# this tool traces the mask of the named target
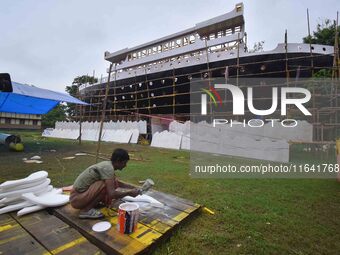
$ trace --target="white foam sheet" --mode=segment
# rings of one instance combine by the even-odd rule
[[[137,126],[140,133],[141,134],[147,134],[147,122],[145,121],[140,120],[140,122],[139,120]]]
[[[99,130],[93,129],[89,129],[82,131],[82,140],[93,141],[98,141],[99,134]]]
[[[265,137],[273,139],[292,141],[311,142],[313,137],[313,125],[305,121],[297,121],[297,126],[293,128],[295,129],[283,127],[278,121],[273,121],[273,124],[270,120],[270,122],[265,123],[263,127],[254,128],[247,126],[243,127],[240,122],[235,122],[234,121],[235,125],[231,127],[228,125],[219,125],[218,128],[224,133],[230,136],[248,136],[254,138],[261,138]],[[195,123],[188,121],[184,123],[180,123],[173,120],[169,125],[169,131],[182,135],[186,135],[190,133],[190,125],[204,125],[208,124],[204,121],[199,123]],[[256,120],[251,123],[255,125]]]
[[[206,123],[201,123],[197,124],[192,124],[191,129],[192,133],[191,134],[190,148],[191,150],[235,156],[282,162],[289,162],[289,143],[285,140],[277,139],[265,137],[253,136],[243,134],[239,135],[233,132],[228,131],[223,128],[215,128]],[[194,135],[195,140],[192,139]]]
[[[17,197],[18,194],[20,194],[32,192],[36,192],[41,190],[49,185],[51,181],[48,177],[44,182],[40,184],[33,187],[17,190],[15,190],[7,192],[0,193],[0,198],[6,198]]]
[[[158,207],[163,207],[164,205],[162,203],[150,196],[143,194],[144,195],[139,195],[135,197],[127,196],[123,197],[122,200],[126,202],[137,202],[135,203],[141,202],[148,203],[153,206]]]
[[[132,135],[132,131],[131,130],[127,130],[119,129],[121,130],[117,130],[116,137],[116,142],[121,143],[129,143]]]
[[[103,132],[102,141],[110,142],[114,142],[116,138],[115,139],[116,135],[116,130],[104,130]]]
[[[132,135],[131,138],[130,143],[135,144],[139,143],[138,142],[139,134],[139,130],[137,129],[133,129],[132,131]]]
[[[78,129],[51,129],[53,130],[49,129],[43,131],[42,136],[47,137],[61,138],[68,139],[73,139],[73,140],[78,138],[79,136],[79,126]]]
[[[47,137],[52,137],[70,139],[77,139],[79,135],[79,122],[56,122],[55,129],[48,128],[43,131],[42,136]],[[146,134],[146,130],[147,122],[142,120],[138,121],[121,121],[115,122],[111,121],[107,122],[104,122],[103,126],[103,130],[107,130],[114,131],[122,129],[123,130],[130,130],[137,129],[140,134]],[[98,140],[98,133],[100,126],[100,122],[90,122],[84,121],[86,122],[82,122],[82,136],[84,136],[83,140],[87,140],[94,141]],[[96,131],[95,135],[91,130],[95,130]]]
[[[181,149],[188,149],[205,152],[259,159],[282,162],[289,162],[289,145],[288,141],[292,141],[311,142],[313,135],[313,129],[312,125],[305,121],[299,121],[293,132],[291,128],[285,128],[277,121],[266,123],[263,127],[259,128],[244,127],[236,124],[232,127],[225,125],[220,125],[216,128],[212,129],[210,125],[206,122],[195,123],[191,122],[179,123],[173,120],[168,127],[170,131],[182,136]],[[276,126],[273,129],[272,125]],[[196,141],[193,141],[193,136]]]
[[[22,194],[22,197],[26,200],[34,204],[41,205],[48,207],[52,207],[59,206],[63,205],[69,202],[69,195],[57,194],[56,193],[51,191],[52,192],[45,193],[39,196],[36,196],[36,195],[32,193],[28,193]]]
[[[104,134],[103,135],[103,141],[121,143],[129,143],[131,139],[133,132],[132,130],[128,130],[120,129],[118,130],[105,130]]]
[[[188,121],[184,123],[180,123],[176,121],[172,121],[169,125],[169,131],[175,133],[182,135],[186,135],[190,134],[190,121]]]
[[[0,190],[4,191],[4,190],[26,184],[30,183],[43,179],[47,178],[48,174],[46,171],[39,171],[29,175],[28,177],[21,179],[17,180],[13,180],[7,181],[1,184],[0,186]]]
[[[156,147],[174,149],[180,149],[181,142],[182,136],[168,131],[164,131],[160,133],[156,132],[153,136],[151,144],[152,147]]]
[[[182,138],[181,142],[180,149],[186,150],[190,150],[190,134],[186,134],[188,135],[183,135]]]

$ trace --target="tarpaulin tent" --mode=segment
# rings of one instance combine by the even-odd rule
[[[58,103],[63,102],[86,105],[88,104],[65,93],[57,92],[45,89],[38,88],[34,86],[12,82],[13,92],[0,92],[0,112],[7,112],[25,114],[46,114],[55,107]]]

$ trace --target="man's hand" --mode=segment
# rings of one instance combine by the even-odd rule
[[[140,194],[141,194],[140,190],[135,188],[136,189],[132,189],[132,190],[128,192],[130,196],[135,197],[139,195]]]

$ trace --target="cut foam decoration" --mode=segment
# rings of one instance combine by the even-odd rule
[[[17,212],[17,215],[20,216],[31,213],[37,211],[42,210],[46,208],[46,206],[42,205],[31,205],[33,206],[29,206],[22,209]],[[62,193],[62,189],[54,189],[49,192],[56,194],[60,194]]]
[[[48,207],[54,207],[63,205],[69,202],[69,195],[57,194],[54,192],[48,192],[38,196],[37,196],[33,193],[26,193],[22,194],[22,197],[26,200],[34,204],[42,205]]]
[[[30,158],[32,160],[40,160],[41,158],[41,157],[37,155]]]
[[[149,203],[151,205],[155,207],[163,207],[164,205],[160,202],[152,197],[145,194],[141,195],[139,195],[135,197],[127,196],[123,197],[122,200],[126,202],[140,202]]]
[[[21,194],[20,197],[16,197],[16,198],[12,200],[11,198],[10,201],[5,200],[7,201],[3,203],[0,200],[0,207],[3,207],[16,204],[21,203],[27,201],[22,198],[21,199]],[[4,199],[6,199],[5,197]]]
[[[3,189],[0,189],[0,191],[4,192],[8,192],[12,191],[19,190],[32,187],[39,185],[45,182],[46,178],[42,179],[35,181],[30,182],[32,183],[27,183],[16,186],[11,187]]]
[[[18,210],[28,206],[34,205],[32,203],[28,201],[25,201],[17,204],[7,206],[0,209],[0,215],[6,213]]]
[[[10,198],[11,197],[15,197],[19,194],[27,193],[31,192],[35,192],[40,190],[46,187],[50,184],[51,181],[48,177],[44,182],[40,184],[33,187],[26,188],[24,189],[11,191],[9,192],[5,192],[0,194],[0,198],[4,198],[6,197]]]
[[[21,198],[22,193],[19,193],[14,196],[8,197],[6,197],[0,200],[0,204],[8,205],[13,203],[17,203],[18,201],[22,200],[22,196]],[[40,194],[46,193],[52,190],[53,189],[52,185],[48,185],[47,187],[44,187],[34,192],[33,193],[37,195],[42,195]]]
[[[15,187],[21,185],[34,182],[42,179],[47,178],[48,174],[46,171],[39,171],[29,175],[28,177],[22,179],[16,180],[7,181],[1,184],[0,187],[1,190],[5,190],[9,188]]]
[[[34,205],[26,207],[25,207],[17,212],[17,216],[21,216],[34,212],[42,210],[46,208],[46,206],[38,205]]]

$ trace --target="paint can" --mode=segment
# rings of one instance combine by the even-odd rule
[[[133,233],[136,229],[138,221],[139,213],[139,205],[135,203],[123,203],[119,205],[118,216],[118,221],[117,228],[120,233],[125,234],[129,234]]]

